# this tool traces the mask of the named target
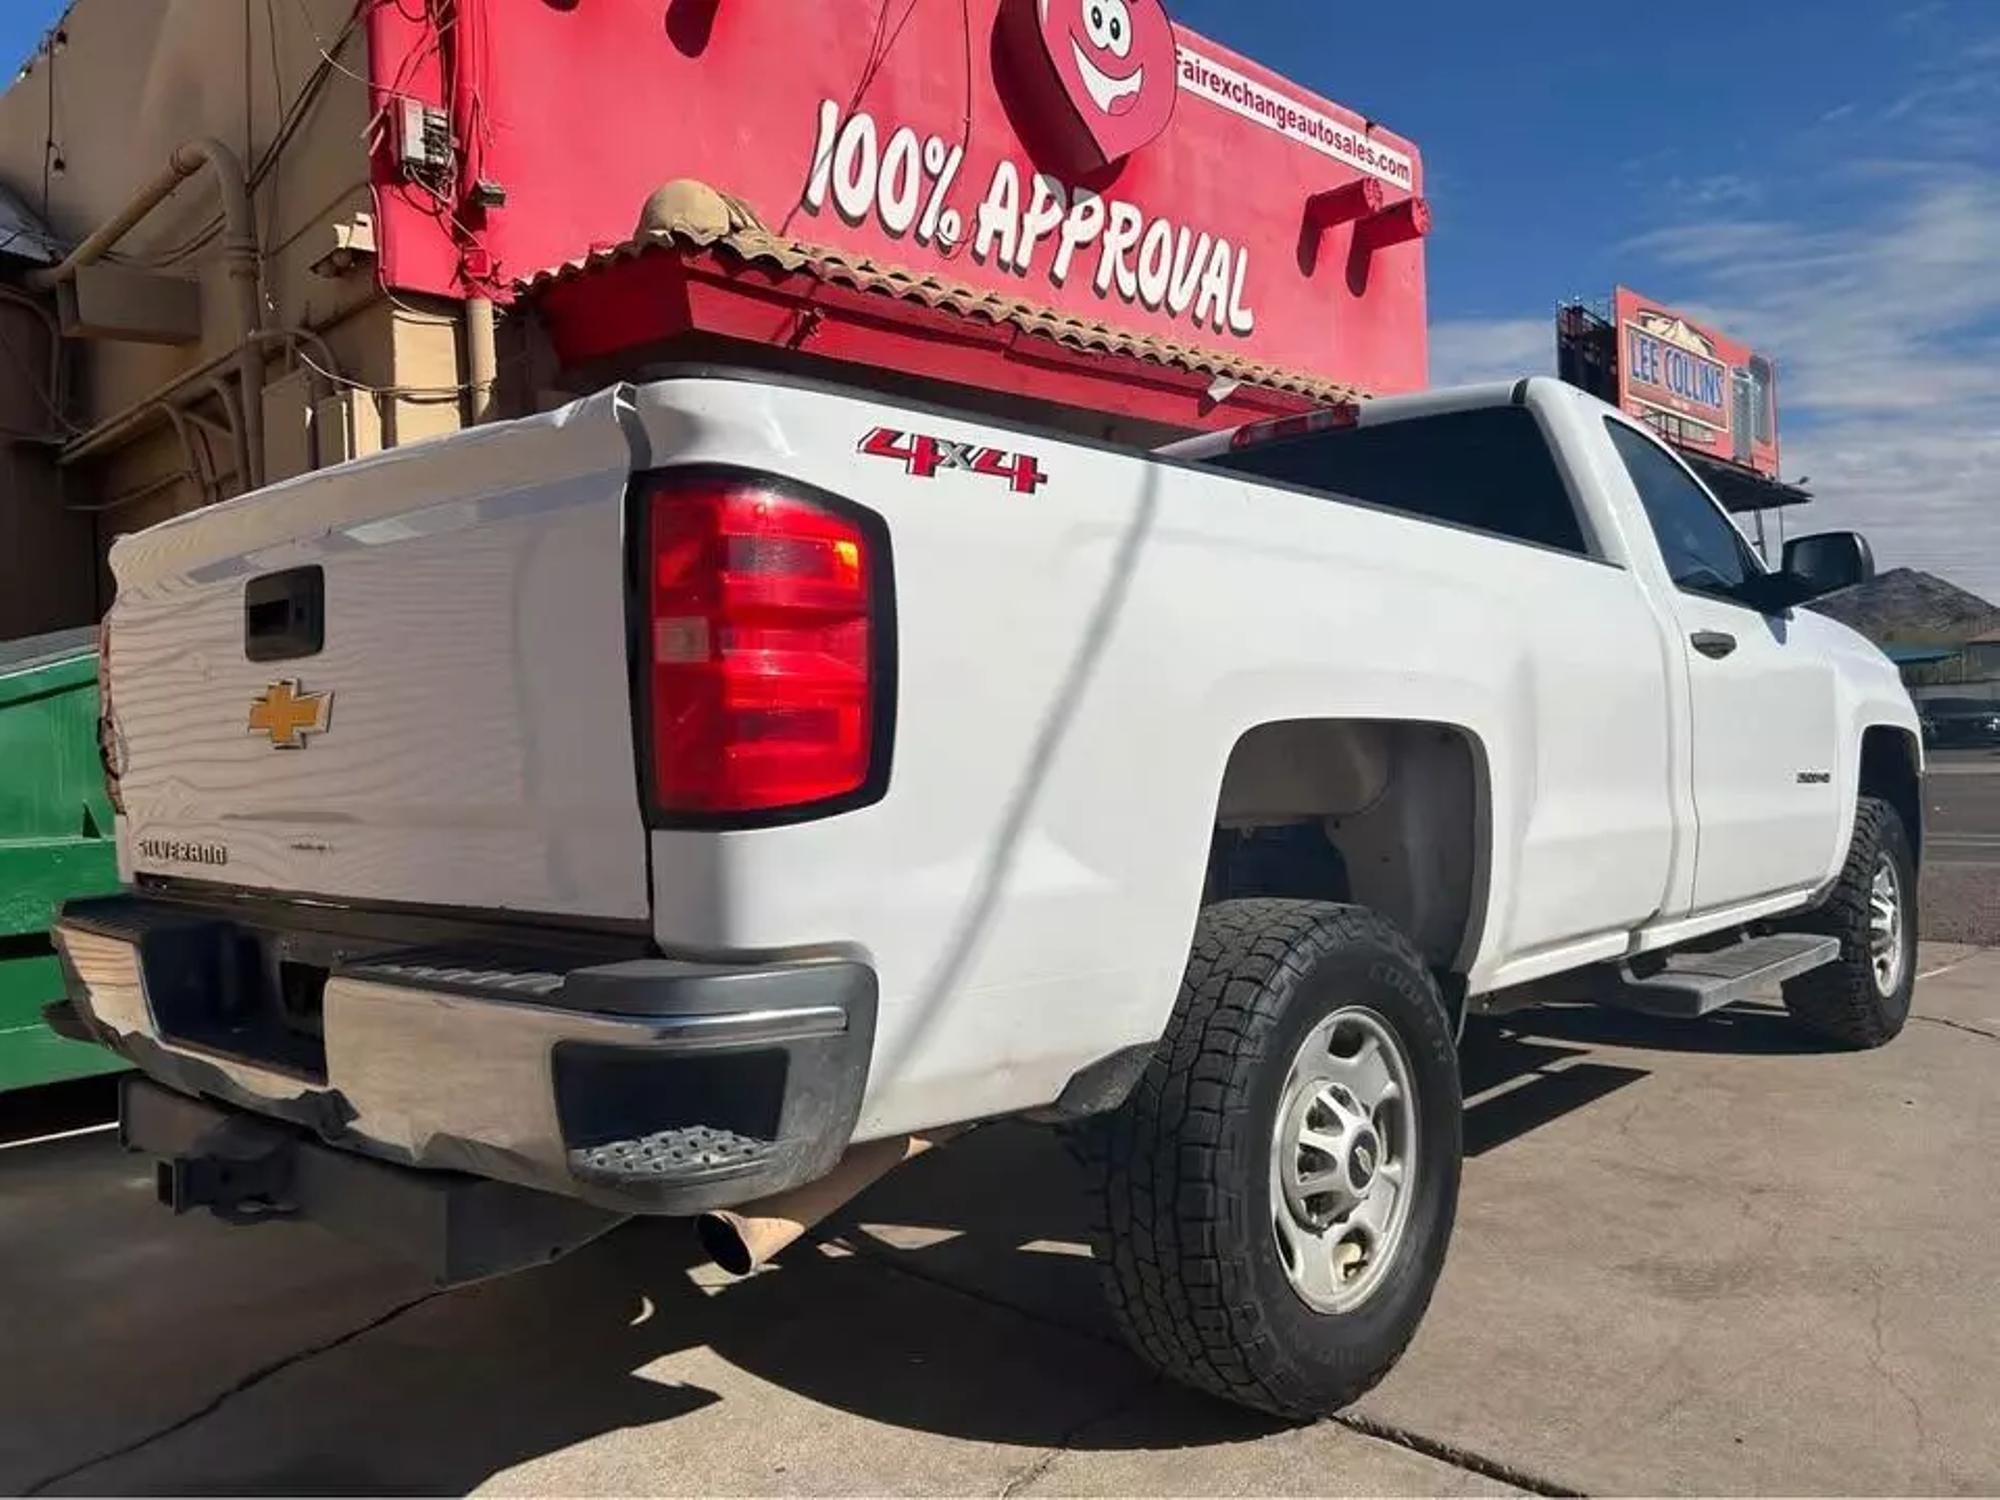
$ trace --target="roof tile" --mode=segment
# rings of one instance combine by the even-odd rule
[[[1332,405],[1364,398],[1371,393],[1309,372],[1285,369],[1204,346],[1121,329],[1104,322],[1080,318],[1025,299],[1007,297],[946,278],[914,271],[774,233],[742,216],[675,215],[620,244],[602,247],[526,279],[521,290],[532,296],[553,285],[577,280],[607,265],[656,253],[716,253],[746,264],[766,264],[797,273],[1046,337],[1073,349],[1142,358],[1166,366],[1283,391]]]

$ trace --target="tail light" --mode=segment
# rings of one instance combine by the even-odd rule
[[[653,811],[672,818],[792,813],[855,799],[869,789],[885,746],[878,744],[878,711],[884,700],[881,582],[886,562],[876,537],[849,515],[753,477],[697,471],[660,477],[645,495],[645,657],[642,715]]]
[[[98,752],[104,776],[107,799],[116,814],[124,815],[121,781],[125,765],[124,741],[113,710],[109,649],[110,639],[108,618],[100,623],[98,634],[98,684],[100,707],[97,729]]]

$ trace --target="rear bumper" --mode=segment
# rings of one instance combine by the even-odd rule
[[[865,1086],[874,1029],[876,978],[863,964],[834,960],[732,966],[633,956],[631,950],[552,945],[520,930],[465,926],[441,933],[403,919],[275,903],[245,904],[135,894],[69,905],[56,926],[74,1027],[88,1031],[166,1088],[300,1127],[331,1147],[403,1166],[463,1173],[584,1200],[619,1213],[687,1214],[752,1200],[822,1176],[847,1148]]]

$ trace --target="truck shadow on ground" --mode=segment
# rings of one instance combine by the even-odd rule
[[[702,1258],[685,1223],[634,1224],[548,1269],[429,1298],[370,1330],[282,1369],[116,1467],[75,1470],[55,1488],[304,1493],[467,1491],[498,1473],[611,1432],[650,1427],[644,1475],[622,1459],[623,1487],[675,1488],[677,1471],[699,1488],[788,1489],[828,1414],[787,1407],[786,1429],[718,1461],[706,1410],[757,1397],[744,1377],[885,1428],[1024,1449],[1163,1450],[1251,1441],[1284,1425],[1163,1385],[1121,1347],[1099,1295],[1084,1180],[1056,1131],[1005,1123],[984,1129],[895,1173],[761,1275],[725,1285]],[[1781,1014],[1753,1010],[1699,1024],[1656,1022],[1579,1007],[1531,1012],[1472,1027],[1464,1049],[1467,1151],[1475,1156],[1509,1146],[1648,1077],[1639,1048],[1797,1051],[1802,1042]]]
[[[1779,1002],[1774,1000],[1740,1003],[1697,1020],[1659,1018],[1587,1004],[1554,1005],[1535,1008],[1505,1018],[1497,1024],[1508,1032],[1549,1044],[1570,1044],[1593,1048],[1613,1047],[1656,1052],[1777,1056],[1841,1051],[1840,1045],[1816,1036],[1794,1021]]]
[[[1771,1056],[1833,1051],[1833,1045],[1802,1029],[1776,1004],[1741,1004],[1697,1020],[1664,1019],[1587,1004],[1541,1006],[1496,1019],[1470,1021],[1461,1048],[1461,1078],[1466,1101],[1464,1147],[1467,1158],[1476,1158],[1643,1080],[1650,1071],[1634,1062],[1634,1053],[1661,1052]]]

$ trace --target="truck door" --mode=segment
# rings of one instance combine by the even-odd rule
[[[1745,579],[1761,570],[1749,546],[1705,488],[1655,439],[1623,421],[1606,418],[1612,440],[1637,490],[1672,583],[1689,684],[1692,749],[1690,771],[1698,824],[1693,911],[1711,911],[1810,886],[1825,876],[1838,817],[1835,685],[1833,666],[1786,614],[1765,614],[1738,601]]]

